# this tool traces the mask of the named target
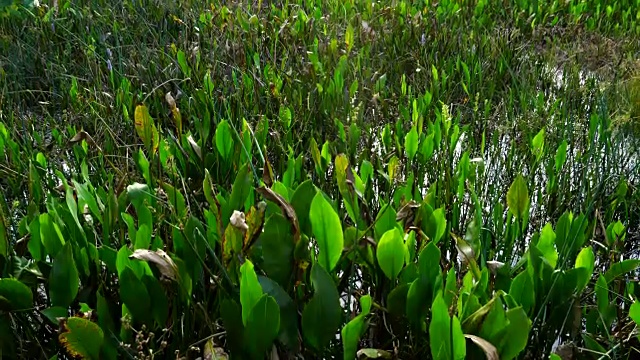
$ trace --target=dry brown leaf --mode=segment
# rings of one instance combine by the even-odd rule
[[[78,132],[69,140],[69,144],[74,144],[80,142],[84,139],[86,141],[88,145],[95,146],[99,148],[96,144],[92,137],[91,137],[86,131],[82,130]]]
[[[178,270],[176,265],[168,254],[164,251],[160,249],[153,251],[145,249],[139,249],[135,250],[133,254],[128,257],[131,259],[135,259],[150,262],[155,264],[162,275],[164,277],[168,278],[172,280],[176,280],[177,276]]]
[[[290,220],[294,229],[294,240],[296,244],[300,237],[300,229],[298,220],[295,211],[291,205],[280,195],[275,192],[269,188],[263,186],[256,189],[262,196],[268,200],[278,204],[286,218]]]
[[[464,336],[469,339],[481,348],[485,354],[487,360],[499,360],[500,358],[497,350],[495,346],[486,340],[480,337],[474,335],[466,334]]]

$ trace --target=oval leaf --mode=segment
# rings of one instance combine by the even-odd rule
[[[4,279],[0,279],[0,298],[4,298],[5,301],[0,302],[0,309],[11,311],[13,310],[28,309],[33,307],[33,295],[30,289],[24,284],[16,279],[6,278]],[[2,304],[6,301],[6,305]]]
[[[322,193],[318,192],[314,197],[311,206],[309,215],[312,227],[313,234],[315,235],[319,248],[318,263],[322,266],[329,272],[333,270],[340,258],[343,249],[344,243],[342,228],[338,215],[329,203],[324,197]]]
[[[62,249],[54,261],[49,279],[50,286],[49,293],[52,306],[58,306],[66,308],[72,303],[78,293],[79,285],[79,275],[72,254],[71,242],[67,242]]]
[[[104,340],[104,335],[102,329],[95,323],[80,317],[70,317],[62,327],[63,331],[59,336],[59,341],[69,354],[75,357],[79,357],[83,359],[99,359],[101,350]]]
[[[507,204],[512,213],[518,218],[522,218],[524,215],[529,205],[529,196],[527,186],[525,180],[520,173],[513,182],[510,187],[507,194]]]
[[[396,278],[404,266],[405,255],[405,245],[402,239],[402,234],[400,230],[395,228],[384,233],[377,247],[376,254],[379,266],[387,277],[392,280]]]

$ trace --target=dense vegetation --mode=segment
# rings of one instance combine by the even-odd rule
[[[390,1],[171,1],[131,0],[53,1],[46,4],[7,0],[0,3],[0,358],[165,359],[359,358],[448,359],[632,358],[638,356],[640,199],[640,0]]]

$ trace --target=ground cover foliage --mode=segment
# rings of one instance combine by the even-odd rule
[[[457,1],[182,1],[0,1],[0,358],[165,359],[291,359],[295,358],[500,359],[632,358],[638,355],[640,202],[639,192],[640,46],[640,1],[577,0]]]

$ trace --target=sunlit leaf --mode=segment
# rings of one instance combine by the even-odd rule
[[[240,283],[240,300],[242,308],[242,320],[244,325],[247,326],[252,310],[262,296],[263,292],[259,282],[252,263],[247,259],[240,269],[241,274]]]
[[[325,198],[321,192],[318,192],[312,201],[309,215],[313,231],[319,248],[318,263],[328,271],[332,271],[341,257],[344,241],[341,222],[337,214],[333,208]]]
[[[384,233],[378,244],[376,251],[376,256],[380,267],[387,277],[392,280],[396,279],[404,265],[405,253],[405,246],[402,235],[399,229],[395,228]]]

